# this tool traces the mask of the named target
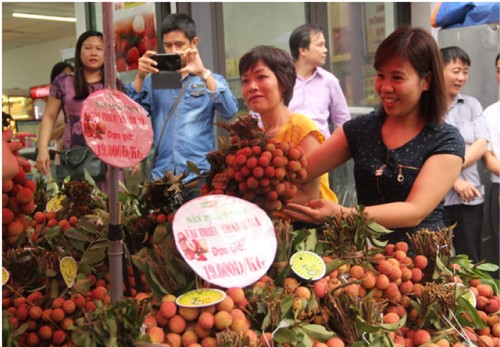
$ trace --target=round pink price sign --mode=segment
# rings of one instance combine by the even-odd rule
[[[151,124],[146,112],[141,106],[120,91],[109,89],[104,89],[93,93],[84,101],[80,117],[83,134],[88,145],[98,158],[106,163],[115,167],[122,168],[133,167],[148,155],[153,141],[153,132]]]
[[[255,282],[265,274],[274,261],[277,248],[277,242],[273,224],[268,215],[256,205],[239,198],[222,195],[209,195],[194,199],[186,203],[176,212],[173,222],[173,232],[177,248],[190,267],[201,277],[208,282],[221,287],[245,287]]]

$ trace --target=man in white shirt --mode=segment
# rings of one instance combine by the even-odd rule
[[[313,24],[304,24],[295,29],[292,33],[289,40],[290,51],[295,62],[297,76],[292,99],[289,105],[289,109],[296,113],[304,114],[312,119],[318,126],[323,135],[327,138],[330,136],[329,119],[336,128],[351,118],[346,100],[340,85],[339,80],[331,73],[320,67],[326,62],[328,52],[324,35],[320,26]]]

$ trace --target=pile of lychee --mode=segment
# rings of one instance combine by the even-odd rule
[[[43,236],[46,231],[58,225],[59,225],[61,229],[61,234],[71,228],[76,226],[79,220],[76,216],[72,216],[68,218],[59,219],[58,213],[54,211],[48,211],[44,212],[38,211],[33,215],[33,225],[34,229],[31,238],[32,242],[35,242]]]
[[[61,346],[71,344],[71,328],[75,325],[75,321],[90,311],[96,310],[96,304],[99,300],[104,305],[110,304],[110,298],[105,287],[101,286],[97,286],[92,290],[85,294],[74,293],[52,299],[47,300],[48,298],[39,291],[34,291],[25,297],[23,296],[15,296],[7,297],[4,295],[2,301],[3,310],[9,315],[9,323],[15,329],[25,325],[26,327],[25,331],[19,335],[17,342],[21,346]]]
[[[12,178],[2,183],[2,237],[6,244],[12,245],[25,233],[30,225],[29,221],[24,217],[31,215],[36,209],[36,205],[34,200],[34,196],[36,189],[36,183],[28,179],[27,175],[31,170],[31,165],[20,166],[18,173]]]
[[[281,210],[286,202],[295,196],[297,192],[297,187],[294,182],[303,179],[307,176],[302,148],[285,141],[279,142],[272,138],[257,139],[253,141],[242,140],[234,134],[231,138],[232,148],[225,153],[224,163],[221,171],[214,175],[210,186],[203,187],[202,194],[225,194],[239,197],[256,204],[260,207],[269,212]]]
[[[388,244],[382,252],[369,259],[373,266],[371,267],[360,264],[344,264],[323,278],[313,283],[299,282],[295,277],[287,277],[284,282],[284,289],[294,296],[294,309],[304,310],[307,305],[307,301],[311,299],[311,291],[321,301],[327,300],[329,296],[339,297],[344,293],[354,302],[368,297],[387,301],[387,305],[383,313],[383,324],[397,324],[405,316],[406,324],[396,332],[391,332],[390,336],[395,346],[424,346],[459,347],[464,346],[461,342],[451,341],[424,327],[421,314],[411,302],[421,297],[427,286],[422,272],[428,265],[428,259],[422,255],[417,255],[413,258],[407,255],[409,245],[405,242],[399,242],[395,244]],[[480,317],[487,326],[483,329],[474,329],[469,326],[464,328],[467,339],[474,341],[480,346],[500,346],[500,296],[496,295],[490,284],[484,283],[479,279],[475,279],[464,285],[470,288],[477,301],[476,308]],[[335,327],[330,317],[326,311],[322,311],[314,319],[317,324]],[[456,276],[445,279],[454,283],[462,283],[460,277]],[[457,268],[458,264],[452,264],[451,267]],[[332,261],[327,256],[325,262]],[[341,338],[342,332],[338,332]]]
[[[234,287],[226,290],[226,297],[217,304],[203,307],[186,307],[177,305],[175,295],[170,294],[163,297],[157,309],[144,319],[144,325],[151,342],[158,343],[165,343],[172,347],[192,347],[196,346],[211,347],[218,347],[216,334],[228,330],[241,334],[245,346],[257,346],[257,333],[250,328],[250,322],[244,310],[248,303],[243,289]]]

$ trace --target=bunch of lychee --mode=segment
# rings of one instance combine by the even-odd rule
[[[12,297],[4,297],[2,301],[4,313],[6,312],[9,316],[9,323],[15,329],[25,324],[27,328],[23,333],[19,335],[17,341],[20,346],[47,346],[51,345],[60,346],[71,343],[71,329],[75,324],[76,319],[83,316],[87,312],[95,310],[97,301],[101,301],[104,306],[110,303],[110,298],[107,292],[106,288],[98,286],[84,295],[76,293],[63,297],[59,297],[49,300],[39,291],[35,291],[26,296]]]
[[[34,196],[36,189],[36,183],[28,179],[27,175],[31,170],[31,165],[20,166],[18,173],[13,178],[2,183],[2,237],[6,244],[12,245],[26,232],[30,225],[29,221],[25,217],[31,215],[36,209],[36,205],[34,200]]]
[[[32,242],[36,242],[36,240],[40,239],[44,234],[49,229],[59,225],[62,233],[67,231],[67,230],[76,226],[79,220],[76,216],[72,216],[68,218],[59,219],[58,213],[54,211],[48,211],[44,212],[38,211],[34,213],[33,218],[32,224],[34,228],[31,238]]]
[[[250,328],[250,323],[244,311],[247,304],[244,289],[234,287],[226,290],[226,296],[220,303],[204,307],[185,307],[175,304],[176,297],[170,294],[163,297],[157,311],[145,318],[144,325],[151,342],[160,343],[165,343],[173,347],[192,347],[196,346],[213,347],[218,347],[216,333],[224,331],[231,331],[240,334],[242,340],[246,341],[244,345],[249,347],[257,346],[257,333]]]
[[[297,187],[294,182],[306,178],[307,174],[302,148],[285,141],[280,143],[273,138],[269,138],[250,142],[240,139],[237,135],[233,135],[231,139],[233,146],[227,154],[221,171],[214,175],[210,186],[205,186],[201,194],[225,194],[239,197],[256,204],[268,212],[280,211],[285,203],[294,197],[297,192]]]
[[[408,245],[405,241],[394,244],[388,244],[382,253],[376,254],[370,261],[372,266],[357,264],[345,264],[335,270],[325,277],[310,285],[316,297],[321,300],[328,300],[329,296],[339,297],[342,293],[347,294],[350,300],[359,301],[366,297],[387,301],[387,305],[383,313],[383,323],[390,324],[397,324],[406,315],[406,324],[399,330],[389,334],[396,346],[416,346],[435,343],[439,346],[456,346],[446,339],[440,338],[424,328],[421,313],[410,303],[421,298],[427,287],[424,279],[423,272],[429,264],[428,259],[422,255],[417,255],[413,258],[408,256]],[[489,284],[483,283],[478,279],[469,281],[469,286],[477,301],[476,309],[481,318],[487,326],[482,329],[474,329],[468,326],[464,329],[469,339],[485,346],[499,346],[500,324],[500,299]],[[297,302],[297,307],[304,307],[304,297],[307,301],[309,296],[302,285],[294,278],[287,278],[284,283],[285,290],[302,299],[302,303]],[[323,312],[314,319],[319,324],[328,323],[329,317]],[[461,283],[460,277],[455,277],[449,280]],[[294,293],[299,289],[307,295]],[[331,260],[326,257],[325,261]]]

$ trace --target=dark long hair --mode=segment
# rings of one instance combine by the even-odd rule
[[[296,79],[296,72],[291,54],[279,48],[271,46],[261,45],[253,48],[242,56],[239,63],[239,73],[240,77],[250,69],[254,67],[260,61],[267,65],[275,74],[279,84],[282,88],[283,92],[283,100],[285,105],[287,106],[292,98],[294,86]]]
[[[95,36],[101,38],[103,41],[103,33],[96,31],[90,30],[81,34],[78,39],[75,49],[75,68],[74,79],[75,99],[80,100],[84,99],[89,95],[89,91],[88,84],[84,76],[83,71],[83,64],[81,60],[81,52],[83,44],[89,37],[93,37]],[[101,68],[101,81],[104,85],[104,64]]]
[[[405,61],[409,62],[417,72],[421,78],[425,78],[428,73],[431,77],[429,90],[423,91],[420,101],[420,112],[427,124],[435,124],[442,123],[447,112],[446,93],[443,71],[444,66],[442,60],[441,54],[435,39],[426,31],[420,28],[416,28],[406,25],[396,30],[380,43],[375,54],[374,65],[374,69],[379,69],[395,57],[399,57]],[[382,106],[379,113],[386,114]]]
[[[63,61],[56,63],[53,67],[51,71],[50,78],[50,82],[52,83],[56,77],[60,74],[67,68],[69,68],[73,73],[74,71],[74,69],[72,65],[66,62],[61,62]]]

